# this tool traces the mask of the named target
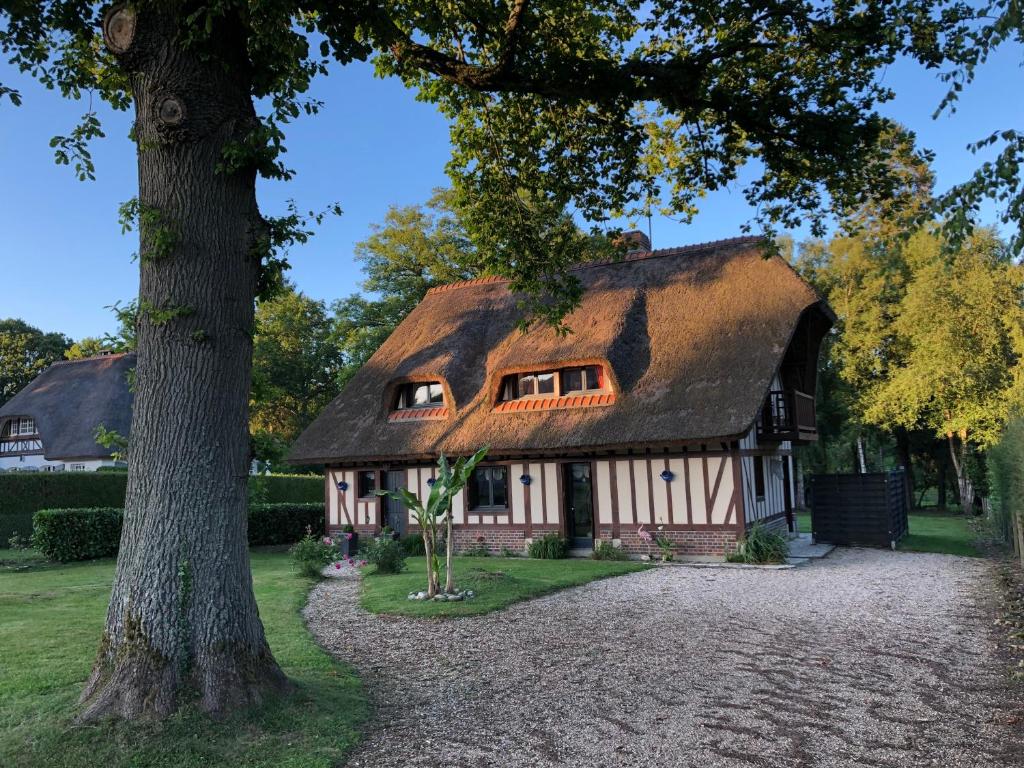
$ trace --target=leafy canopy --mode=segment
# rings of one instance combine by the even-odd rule
[[[11,318],[0,320],[0,406],[13,397],[49,365],[63,358],[66,351],[72,344],[70,339],[59,333],[45,333],[39,329],[19,319]]]
[[[888,165],[877,160],[876,141],[885,124],[874,108],[892,95],[875,74],[904,53],[935,67],[942,59],[948,36],[968,13],[960,3],[917,0],[871,0],[859,3],[800,0],[651,1],[473,0],[457,3],[396,0],[346,3],[222,0],[207,3],[138,1],[136,13],[173,13],[178,26],[176,45],[193,46],[209,57],[227,56],[216,43],[222,35],[244,35],[246,63],[223,59],[234,75],[243,79],[261,114],[258,123],[244,139],[228,144],[220,165],[227,172],[251,166],[267,177],[290,178],[293,172],[283,163],[286,124],[321,107],[306,95],[313,79],[354,60],[373,60],[381,76],[396,76],[450,118],[453,155],[448,167],[455,195],[484,270],[509,277],[525,297],[524,308],[556,324],[578,299],[578,284],[565,268],[577,260],[586,235],[564,213],[600,233],[612,216],[644,214],[656,207],[688,219],[706,193],[733,183],[744,165],[751,164],[757,175],[744,191],[764,226],[809,224],[820,233],[829,210],[853,207],[859,191],[888,174]],[[14,64],[72,99],[93,92],[119,110],[131,106],[131,81],[101,43],[99,32],[104,5],[83,0],[12,0],[1,7],[0,48]],[[58,161],[74,165],[83,178],[94,175],[88,142],[103,135],[96,113],[90,110],[68,135],[53,138]],[[301,239],[302,222],[281,220],[273,245]],[[272,274],[283,266],[271,246],[266,264]],[[18,91],[0,85],[0,94],[19,104]]]

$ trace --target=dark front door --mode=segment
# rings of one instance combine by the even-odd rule
[[[570,463],[564,465],[564,484],[567,525],[567,535],[573,548],[593,548],[593,501],[590,463]]]
[[[400,535],[405,535],[407,526],[407,517],[405,504],[389,496],[384,496],[384,514],[382,524]],[[405,487],[406,477],[405,471],[385,471],[385,490],[394,491]]]

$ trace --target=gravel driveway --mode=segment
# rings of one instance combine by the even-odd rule
[[[948,556],[840,549],[824,560],[792,570],[664,568],[594,583],[521,604],[488,616],[440,621],[377,617],[357,608],[355,579],[327,579],[313,591],[307,611],[310,628],[323,646],[359,669],[377,712],[350,766],[651,766],[709,768],[719,766],[969,766],[973,768],[1024,766],[1024,705],[991,641],[993,578],[987,562]]]

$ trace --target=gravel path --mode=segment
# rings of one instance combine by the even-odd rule
[[[594,583],[521,604],[488,616],[438,621],[369,616],[355,605],[358,584],[354,578],[327,579],[313,591],[305,614],[320,644],[360,670],[377,713],[350,766],[650,766],[705,768],[743,766],[929,766],[987,768],[1024,765],[1024,704],[992,642],[991,571],[986,561],[947,556],[840,549],[825,560],[789,571],[665,568]]]

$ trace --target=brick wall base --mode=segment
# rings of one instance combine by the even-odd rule
[[[499,554],[506,549],[518,553],[525,552],[529,541],[556,530],[534,529],[529,539],[524,530],[507,528],[496,525],[492,527],[456,527],[453,532],[456,553],[484,547],[492,554]],[[737,534],[735,529],[714,528],[690,530],[669,530],[657,531],[645,526],[652,534],[666,537],[673,540],[675,556],[701,556],[722,557],[736,548]],[[639,537],[635,526],[622,526],[619,533],[618,544],[631,555],[658,555],[658,547],[653,542],[649,545]],[[364,539],[377,535],[373,526],[356,526],[357,533]],[[601,526],[597,533],[599,539],[612,541],[611,527]],[[765,525],[774,530],[785,531],[786,523],[784,518]],[[329,533],[333,535],[340,532],[340,527],[332,527]],[[407,533],[415,534],[419,529],[412,529]]]
[[[716,529],[710,528],[705,530],[678,530],[650,531],[653,535],[668,538],[673,542],[675,556],[706,556],[721,557],[735,549],[737,538],[736,529]],[[651,555],[656,557],[660,551],[653,541],[649,544],[640,538],[635,527],[621,526],[619,535],[620,546],[632,555]],[[612,528],[602,527],[599,531],[599,538],[612,541]],[[644,530],[651,530],[647,525]]]
[[[504,548],[520,554],[526,550],[526,538],[524,530],[507,529],[500,526],[494,526],[493,529],[484,530],[479,528],[454,528],[453,532],[455,552],[459,552],[486,547],[489,552],[496,554],[501,553]]]

